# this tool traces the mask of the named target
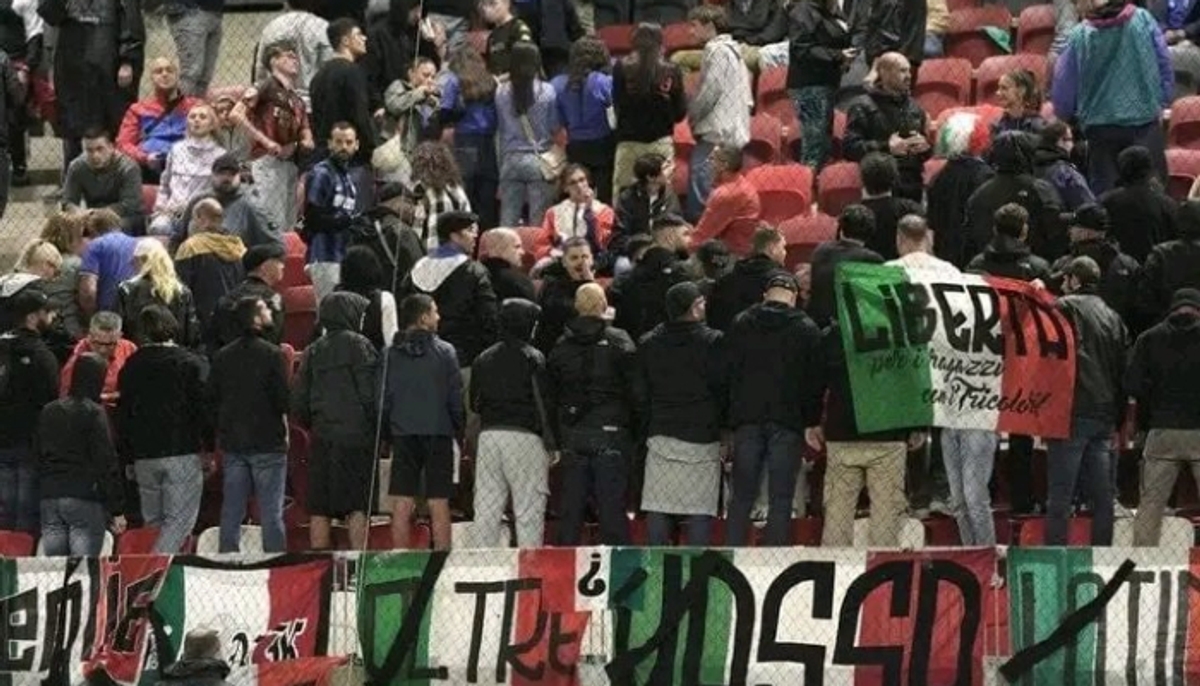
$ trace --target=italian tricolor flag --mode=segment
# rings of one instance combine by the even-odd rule
[[[839,329],[848,372],[858,430],[864,433],[903,428],[933,426],[996,431],[1055,438],[1069,435],[1075,372],[1075,345],[1072,325],[1047,292],[1018,281],[961,273],[949,265],[914,267],[844,263],[838,267],[835,281]]]

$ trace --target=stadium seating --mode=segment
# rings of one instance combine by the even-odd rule
[[[257,525],[244,524],[240,527],[239,546],[239,552],[245,554],[263,554],[262,528]],[[220,550],[220,527],[210,527],[201,532],[196,541],[196,554],[204,556],[219,554]]]
[[[1044,55],[1048,54],[1054,39],[1056,26],[1056,19],[1053,5],[1048,3],[1029,6],[1022,10],[1018,18],[1016,49],[1018,53],[1027,53]]]
[[[297,351],[302,351],[312,339],[317,317],[317,300],[314,287],[310,285],[290,287],[283,292],[284,320],[283,342],[290,344]]]
[[[759,113],[752,117],[750,123],[750,138],[744,150],[747,154],[749,166],[757,164],[772,164],[778,159],[783,138],[782,125],[778,119],[767,113]]]
[[[669,55],[675,51],[702,49],[703,43],[695,39],[688,23],[674,23],[663,26],[663,42],[664,52]]]
[[[970,104],[972,68],[970,61],[959,58],[927,59],[919,69],[917,82],[913,90],[913,95],[930,118],[934,118],[948,108]]]
[[[0,530],[0,556],[9,557],[24,557],[32,555],[35,550],[36,542],[34,537],[27,533],[19,531]]]
[[[974,67],[978,67],[987,57],[1000,55],[1004,52],[983,29],[987,27],[999,28],[1007,32],[1011,28],[1012,16],[1006,6],[990,4],[979,7],[964,8],[950,14],[950,25],[944,37],[945,56],[967,59]]]
[[[779,224],[778,229],[784,237],[787,255],[785,265],[789,271],[793,271],[802,263],[810,262],[813,253],[819,244],[836,239],[837,227],[837,219],[825,213],[814,213],[804,216],[796,216]]]
[[[798,164],[774,164],[754,168],[747,173],[747,180],[758,190],[761,208],[760,220],[773,225],[795,216],[809,214],[813,199],[813,173],[808,167]]]
[[[976,72],[976,83],[974,103],[982,105],[997,105],[996,93],[1001,77],[1014,70],[1025,69],[1033,73],[1040,88],[1045,89],[1048,83],[1047,74],[1047,60],[1045,56],[1034,54],[1016,54],[989,57],[980,64]]]
[[[851,162],[840,162],[827,165],[821,171],[817,179],[818,193],[818,205],[821,211],[832,216],[838,216],[846,206],[859,202],[862,196],[862,189],[858,164]]]
[[[1168,131],[1168,146],[1192,149],[1200,149],[1200,96],[1189,96],[1176,100],[1171,107],[1171,114]]]
[[[635,26],[629,24],[608,25],[597,29],[596,33],[598,38],[605,44],[612,56],[620,56],[632,52],[632,34]]]
[[[530,270],[534,265],[536,260],[534,256],[536,251],[541,230],[540,226],[528,227],[512,227],[521,239],[523,252],[523,266],[526,271]]]
[[[1169,176],[1168,183],[1168,194],[1177,200],[1182,200],[1186,198],[1197,176],[1200,176],[1200,150],[1194,150],[1179,148],[1167,148],[1166,155]]]

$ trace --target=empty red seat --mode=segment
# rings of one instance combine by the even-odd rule
[[[761,209],[760,220],[769,224],[776,224],[796,216],[810,214],[813,196],[813,173],[810,168],[799,164],[772,164],[754,168],[747,173],[747,179],[758,191]]]
[[[613,56],[623,55],[632,52],[632,37],[634,26],[627,24],[605,26],[597,29],[596,35],[606,46]]]
[[[956,57],[969,60],[974,67],[978,67],[987,57],[1003,54],[1003,50],[997,44],[983,29],[987,27],[994,27],[1006,32],[1011,31],[1012,17],[1008,8],[1002,5],[991,4],[980,7],[963,8],[950,14],[950,25],[944,37],[945,54],[949,57]]]
[[[1168,183],[1168,194],[1177,200],[1185,200],[1200,171],[1200,150],[1195,150],[1180,148],[1169,148],[1166,152],[1169,178]]]
[[[317,310],[317,299],[313,285],[288,287],[283,293],[284,313],[284,321],[283,342],[290,344],[297,351],[303,350],[311,340],[316,322]]]
[[[1010,72],[1022,69],[1032,72],[1037,81],[1039,88],[1044,90],[1047,85],[1047,58],[1043,55],[1024,53],[1025,54],[1005,55],[986,58],[976,71],[976,85],[974,103],[979,104],[998,105],[996,93],[1000,79]]]
[[[971,93],[972,66],[968,60],[958,58],[929,59],[921,64],[916,85],[913,91],[914,97],[931,118],[935,118],[943,111],[951,107],[968,105]]]
[[[1168,133],[1168,145],[1172,147],[1200,149],[1200,96],[1187,96],[1176,100],[1172,105]]]
[[[952,13],[959,10],[977,7],[979,4],[978,0],[948,0],[947,5],[947,9]]]
[[[835,217],[839,215],[846,206],[859,202],[862,196],[862,189],[858,163],[852,162],[841,162],[828,165],[822,169],[817,179],[818,195],[818,205],[822,212]]]
[[[786,83],[788,67],[773,67],[759,73],[756,88],[756,106],[760,109],[767,107],[772,101],[780,99],[788,99]]]
[[[1019,13],[1016,46],[1017,53],[1029,53],[1043,55],[1048,54],[1054,39],[1056,28],[1056,19],[1053,4],[1037,4],[1025,8]]]
[[[296,255],[305,256],[307,248],[303,240],[300,236],[298,232],[289,230],[283,233],[284,243],[286,253],[290,255]]]
[[[761,113],[753,116],[750,122],[750,139],[745,148],[745,152],[756,161],[761,164],[772,164],[778,157],[783,138],[781,122],[771,114]]]
[[[794,271],[798,265],[811,261],[813,251],[822,243],[836,239],[837,230],[837,219],[827,214],[818,212],[806,215],[793,217],[779,224],[778,229],[784,237],[787,255],[785,265],[789,271]]]
[[[922,520],[925,531],[927,545],[934,547],[947,547],[960,545],[960,536],[955,519],[943,516],[933,516]]]
[[[9,557],[23,557],[32,556],[36,549],[34,537],[28,533],[17,531],[0,530],[0,556]]]
[[[685,22],[669,24],[663,27],[663,45],[664,51],[667,55],[680,50],[703,49],[703,43],[696,40],[691,30],[690,24]]]

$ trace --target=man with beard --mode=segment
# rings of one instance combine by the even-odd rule
[[[680,216],[668,214],[652,222],[653,244],[645,252],[632,271],[618,279],[611,287],[609,297],[615,309],[614,326],[625,331],[635,340],[667,320],[666,307],[666,293],[673,285],[689,280],[685,265],[680,258],[681,253],[685,255],[691,228]]]
[[[337,122],[333,126],[328,145],[329,156],[313,168],[308,177],[303,236],[307,245],[306,269],[314,285],[318,300],[329,294],[340,281],[340,265],[348,243],[350,226],[355,217],[357,201],[357,188],[351,175],[349,165],[359,146],[358,137],[355,126],[347,122]]]
[[[927,125],[927,115],[911,95],[912,70],[908,59],[902,54],[890,52],[882,55],[875,63],[876,82],[859,101],[852,105],[848,113],[844,145],[845,156],[849,161],[859,162],[870,152],[887,152],[896,159],[899,176],[894,195],[921,203],[923,194],[923,164],[930,155],[930,146],[924,135]]]
[[[593,257],[588,241],[582,237],[574,237],[565,241],[562,247],[563,253],[561,257],[546,268],[542,275],[544,280],[538,303],[541,308],[541,315],[535,334],[534,345],[547,356],[563,332],[568,321],[575,317],[575,293],[582,285],[594,282]]]
[[[195,207],[202,199],[215,199],[224,210],[224,228],[231,235],[239,237],[247,248],[263,245],[283,245],[281,227],[271,224],[260,208],[250,202],[241,185],[241,171],[239,161],[235,155],[228,153],[216,159],[212,164],[211,192],[198,195],[188,204],[172,237],[170,246],[173,253],[188,236],[187,231],[191,223]]]

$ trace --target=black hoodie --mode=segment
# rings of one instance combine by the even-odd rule
[[[543,282],[537,302],[541,308],[541,314],[535,334],[534,345],[547,356],[564,332],[567,322],[576,316],[574,304],[576,291],[583,285],[591,282],[572,279],[561,261],[556,261],[543,270]]]
[[[500,341],[481,353],[473,366],[469,395],[470,408],[480,415],[482,429],[510,429],[550,436],[542,424],[552,422],[551,418],[540,416],[534,392],[535,376],[543,406],[549,409],[548,386],[545,357],[529,343],[541,311],[537,305],[526,299],[509,299],[503,303],[499,316],[501,334]]]
[[[732,427],[773,422],[798,432],[820,424],[825,374],[820,330],[804,312],[777,302],[763,302],[752,307],[737,316],[725,340],[727,365],[729,422]]]
[[[609,299],[615,310],[614,326],[625,331],[635,340],[666,320],[665,297],[671,286],[689,280],[683,264],[674,252],[658,245],[647,250],[631,272],[617,279],[610,288]]]
[[[727,24],[729,33],[739,42],[755,46],[763,46],[781,41],[786,37],[788,26],[787,16],[782,4],[777,0],[735,0],[727,4],[728,13]]]
[[[626,332],[608,325],[604,320],[597,317],[577,317],[568,323],[563,337],[554,347],[547,362],[551,390],[558,412],[558,424],[565,436],[573,429],[635,429],[634,410],[640,406],[637,400],[635,345]]]
[[[369,101],[372,113],[384,107],[383,96],[387,88],[396,80],[407,81],[409,68],[415,54],[430,58],[440,66],[437,48],[431,41],[419,36],[417,26],[408,24],[410,10],[423,4],[418,0],[391,0],[389,12],[373,21],[368,29],[367,53],[361,62],[367,75]],[[434,6],[461,4],[469,10],[471,0],[426,0],[423,9],[426,13],[444,11]],[[444,12],[448,14],[460,14],[457,12]]]
[[[74,498],[105,503],[110,514],[122,514],[123,493],[118,462],[105,409],[99,404],[106,374],[106,364],[93,356],[83,356],[76,362],[68,397],[50,403],[41,412],[34,441],[34,453],[37,459],[41,499]]]
[[[1138,403],[1139,430],[1172,429],[1200,430],[1200,316],[1188,310],[1175,310],[1163,321],[1152,327],[1140,336],[1133,348],[1129,365],[1124,378],[1126,390]]]
[[[972,257],[974,253],[967,253],[966,219],[968,202],[973,193],[994,175],[994,170],[981,158],[965,155],[951,158],[930,184],[927,195],[928,224],[936,237],[934,244],[935,257],[949,262],[962,269]]]
[[[1040,278],[1044,283],[1051,278],[1050,265],[1042,258],[1032,253],[1029,247],[1019,240],[1006,235],[1001,234],[994,236],[981,253],[975,256],[967,266],[967,271],[1028,282]]]
[[[696,444],[709,444],[719,440],[721,427],[725,424],[725,408],[728,398],[721,346],[722,334],[701,322],[675,321],[661,324],[641,339],[638,350],[639,372],[647,408],[643,415],[647,423],[645,436],[665,436]]]
[[[374,344],[360,332],[369,301],[359,294],[339,291],[330,294],[321,301],[319,311],[320,324],[325,333],[304,351],[291,398],[292,415],[300,425],[311,429],[323,440],[341,445],[369,445],[375,436],[378,355]]]
[[[732,270],[717,280],[707,301],[707,320],[710,327],[719,331],[728,331],[735,317],[747,308],[761,301],[765,285],[771,276],[784,271],[782,266],[764,254],[753,254],[736,262]]]
[[[1056,261],[1052,268],[1052,275],[1056,291],[1060,288],[1061,273],[1065,270],[1067,265],[1074,257],[1082,256],[1091,257],[1100,267],[1101,279],[1099,294],[1109,306],[1121,316],[1127,326],[1136,331],[1140,331],[1142,327],[1134,326],[1136,289],[1139,275],[1139,264],[1135,259],[1121,252],[1121,248],[1114,240],[1102,239],[1078,241],[1071,244],[1070,253]]]
[[[0,349],[5,357],[2,361],[13,366],[8,382],[8,392],[0,405],[0,448],[24,450],[29,448],[37,423],[37,419],[44,406],[57,398],[60,372],[57,360],[40,334],[24,327],[0,335]]]
[[[205,359],[179,346],[147,345],[140,348],[126,361],[119,376],[119,396],[115,421],[121,454],[125,461],[192,454],[202,450],[208,440],[209,426],[205,409],[205,381],[208,371]]]
[[[1020,204],[1029,214],[1028,244],[1033,253],[1051,261],[1067,251],[1067,234],[1060,218],[1062,204],[1057,192],[1049,183],[1033,176],[1034,140],[1027,134],[1013,132],[1002,135],[994,142],[988,160],[996,170],[996,175],[981,186],[969,198],[967,208],[967,246],[965,254],[977,254],[992,238],[995,212],[1006,203]]]

